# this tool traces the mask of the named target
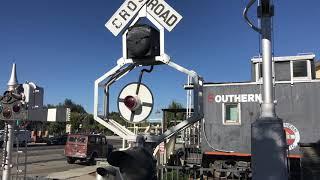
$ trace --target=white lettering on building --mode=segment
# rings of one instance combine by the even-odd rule
[[[235,95],[215,95],[214,98],[215,102],[218,103],[225,103],[230,102],[230,103],[247,102],[262,102],[262,98],[261,94],[239,94]]]

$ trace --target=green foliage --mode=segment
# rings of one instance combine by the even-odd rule
[[[168,109],[180,109],[184,108],[182,104],[178,102],[174,101],[173,101],[168,105]]]
[[[59,106],[60,106],[68,108],[70,108],[71,112],[74,112],[82,114],[87,114],[87,113],[83,107],[83,106],[79,104],[75,104],[71,99],[66,99],[62,105],[60,103]]]
[[[112,112],[109,114],[109,118],[114,120],[123,126],[127,127],[134,126],[130,123],[129,123],[123,119],[120,115],[120,113],[116,112]]]
[[[86,112],[83,107],[79,104],[74,103],[71,99],[67,99],[63,102],[65,103],[59,103],[58,105],[54,105],[48,104],[47,107],[49,108],[62,107],[66,108],[70,108],[71,112],[70,117],[70,122],[67,123],[71,124],[71,131],[74,132],[78,132],[79,130],[80,124],[82,123],[81,119],[82,120],[86,114]],[[48,130],[50,134],[61,134],[65,133],[66,127],[66,123],[56,122],[50,122],[49,124],[48,122],[47,130]]]
[[[47,127],[46,128],[49,132],[51,134],[63,134],[65,132],[66,128],[66,123],[64,122],[58,122],[60,123],[54,122],[49,122],[51,123],[47,123]]]
[[[162,179],[173,180],[188,180],[189,178],[188,179],[188,174],[184,173],[181,171],[172,170],[170,171],[164,172],[163,176],[165,177]]]
[[[65,107],[70,108],[71,112],[69,125],[70,123],[71,125],[71,132],[74,133],[103,133],[109,135],[113,134],[109,130],[95,121],[92,114],[88,114],[82,106],[78,104],[75,104],[72,100],[68,99],[66,99],[63,105],[63,107]]]
[[[185,119],[185,113],[179,112],[166,112],[165,119],[166,117],[167,128],[171,127],[177,124],[177,121],[180,121]],[[178,109],[182,109],[184,108],[182,104],[178,102],[174,101],[173,101],[168,105],[167,109],[171,109],[173,110]]]
[[[109,115],[109,118],[114,120],[120,124],[125,126],[126,125],[126,121],[122,119],[119,113],[115,112],[111,112]]]
[[[79,131],[81,127],[80,125],[82,124],[82,121],[85,117],[84,118],[85,114],[81,114],[77,112],[72,112],[72,110],[70,116],[70,120],[69,124],[71,124],[71,132],[74,133],[79,132]]]

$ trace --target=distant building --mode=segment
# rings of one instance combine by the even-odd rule
[[[320,61],[318,61],[315,63],[316,69],[316,78],[319,79],[320,79]]]

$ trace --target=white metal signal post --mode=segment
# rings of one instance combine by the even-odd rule
[[[287,154],[287,147],[285,133],[283,129],[283,120],[277,117],[276,118],[274,101],[272,71],[272,28],[272,18],[274,15],[274,7],[271,0],[259,0],[259,5],[257,10],[258,14],[258,17],[261,21],[261,27],[254,26],[247,17],[247,12],[256,1],[257,0],[251,0],[244,11],[244,17],[250,27],[256,31],[261,35],[261,39],[263,76],[263,101],[261,107],[261,112],[260,117],[251,125],[251,150],[252,156],[251,160],[252,166],[252,174],[253,180],[284,180],[288,179]]]
[[[123,46],[122,57],[117,61],[117,65],[95,81],[94,94],[94,119],[124,139],[130,142],[138,142],[151,151],[154,148],[161,142],[194,123],[202,119],[203,115],[202,106],[202,88],[203,82],[196,72],[187,69],[173,62],[171,58],[165,53],[164,40],[164,28],[171,32],[183,17],[171,7],[163,0],[126,0],[105,25],[115,36],[123,32],[122,39]],[[109,89],[111,85],[131,71],[140,67],[151,67],[148,69],[142,69],[138,78],[138,82],[132,83],[124,87],[119,96],[118,101],[118,106],[121,117],[131,123],[138,123],[146,119],[152,110],[153,106],[153,97],[151,91],[146,85],[142,84],[142,79],[143,73],[152,73],[153,67],[158,65],[167,65],[191,77],[194,86],[193,95],[194,112],[192,116],[158,136],[146,134],[140,134],[137,136],[126,128],[122,126],[109,117]],[[98,114],[99,96],[99,90],[100,86],[104,91],[104,115]],[[152,26],[145,24],[143,25],[138,23],[141,18],[147,18],[157,29]],[[141,136],[145,143],[141,143]]]

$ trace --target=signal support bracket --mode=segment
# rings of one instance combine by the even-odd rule
[[[154,144],[157,144],[182,130],[195,122],[200,121],[203,117],[203,112],[202,103],[203,89],[202,91],[203,81],[196,72],[187,69],[171,61],[171,58],[165,52],[164,37],[165,33],[164,32],[165,28],[170,32],[183,17],[167,4],[163,0],[162,5],[168,9],[176,16],[176,22],[168,29],[163,23],[161,18],[157,18],[154,13],[152,13],[148,7],[147,1],[137,1],[136,5],[137,9],[130,14],[130,19],[126,19],[129,21],[123,21],[122,27],[117,27],[112,23],[117,20],[118,15],[129,2],[125,0],[125,2],[106,24],[106,27],[116,36],[122,31],[122,58],[119,59],[116,66],[95,81],[94,94],[94,119],[124,139],[132,142],[136,142],[137,136],[126,128],[115,121],[109,118],[109,89],[111,85],[134,69],[139,66],[160,65],[165,64],[191,77],[192,78],[194,97],[194,112],[191,117],[168,130],[159,136],[155,136],[143,135],[146,142],[150,142]],[[123,28],[134,26],[141,18],[147,18],[159,31],[160,35],[159,39],[160,43],[160,55],[155,57],[151,63],[137,62],[128,58],[127,49],[127,38],[128,28],[124,32]],[[98,115],[99,95],[99,87],[103,87],[105,96],[103,105],[104,109],[104,115]],[[133,4],[134,1],[129,1]]]
[[[139,65],[135,64],[132,59],[127,59],[121,58],[117,61],[117,65],[109,71],[95,81],[94,92],[94,119],[98,122],[106,127],[122,138],[130,142],[136,142],[137,136],[132,132],[112,119],[109,118],[109,89],[111,85],[121,78],[134,69]],[[203,80],[195,71],[189,70],[173,62],[168,54],[164,54],[156,57],[155,61],[161,62],[161,64],[166,64],[171,67],[185,74],[189,75],[192,79],[193,86],[194,104],[194,112],[192,116],[166,131],[161,135],[159,136],[143,135],[146,142],[154,143],[156,145],[187,127],[200,120],[203,118],[203,107],[202,103],[203,99]],[[98,115],[99,97],[99,87],[104,87],[104,115]]]

